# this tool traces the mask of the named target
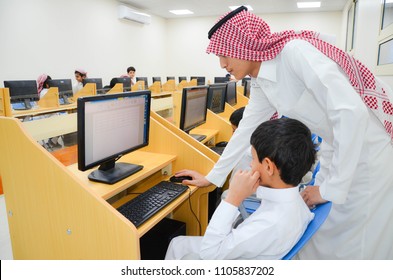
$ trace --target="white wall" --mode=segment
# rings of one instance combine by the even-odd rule
[[[0,82],[9,79],[35,79],[42,73],[47,73],[53,78],[73,78],[74,69],[78,67],[84,68],[88,73],[88,77],[98,77],[103,78],[103,83],[108,84],[111,78],[126,73],[127,66],[136,66],[138,76],[165,74],[165,60],[166,46],[165,42],[166,26],[165,20],[159,17],[152,17],[152,23],[148,25],[118,19],[118,2],[113,0],[0,0]]]
[[[0,0],[0,87],[4,80],[17,79],[35,79],[42,73],[47,73],[54,78],[73,78],[74,69],[78,67],[86,68],[90,77],[102,77],[104,84],[108,84],[111,78],[125,73],[127,67],[131,65],[137,67],[137,76],[148,76],[150,84],[152,76],[181,76],[202,75],[212,80],[214,76],[223,76],[226,71],[220,68],[217,56],[205,54],[208,43],[207,33],[218,17],[186,18],[166,20],[153,15],[151,24],[145,25],[129,21],[119,20],[117,16],[118,0]],[[260,15],[270,26],[272,32],[293,29],[297,30],[306,29],[336,35],[337,37],[336,45],[343,49],[345,45],[345,34],[346,12],[327,12],[323,13],[302,13],[268,14]],[[374,71],[377,49],[377,38],[380,13],[380,3],[376,0],[360,0],[358,30],[356,35],[355,56]],[[382,78],[393,86],[392,76]]]
[[[192,75],[202,75],[213,81],[214,76],[222,76],[226,74],[226,71],[220,68],[218,58],[212,54],[209,55],[205,52],[209,42],[207,34],[216,21],[218,17],[207,17],[205,18],[191,18],[173,19],[167,20],[168,32],[167,39],[169,64],[168,62],[168,72],[173,72],[176,76],[181,75],[191,76]],[[260,15],[270,26],[272,32],[276,32],[290,29],[299,30],[312,30],[337,36],[336,46],[341,47],[342,17],[341,12],[326,12],[324,13],[300,13],[270,14]]]

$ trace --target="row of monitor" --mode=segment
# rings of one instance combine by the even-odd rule
[[[10,95],[11,103],[18,103],[20,102],[24,105],[18,109],[31,109],[31,101],[35,101],[39,100],[39,94],[37,88],[36,80],[15,80],[11,81],[4,81],[4,86],[10,90]],[[69,98],[73,96],[72,84],[71,79],[53,79],[48,82],[50,87],[57,87],[59,90],[59,94],[60,104],[70,104]],[[117,83],[122,83],[124,91],[131,91],[131,79],[127,77],[114,77],[110,83],[110,88],[114,86]],[[103,89],[102,80],[101,78],[84,78],[84,84],[89,83],[96,83],[97,93],[106,93],[105,89]],[[236,102],[236,94],[232,94],[236,89],[236,84],[233,82],[229,82],[228,99],[228,103],[232,105]],[[218,107],[226,103],[219,103],[217,97],[214,97],[213,103],[214,111],[218,112]],[[249,97],[249,80],[246,80],[245,87],[245,95]],[[144,80],[147,85],[147,77],[143,77],[139,80]],[[222,94],[224,94],[222,89],[221,88]],[[216,92],[220,90],[217,88]]]
[[[90,180],[112,184],[141,170],[144,166],[124,163],[115,163],[121,156],[146,146],[149,142],[149,130],[151,95],[150,91],[130,92],[107,95],[99,95],[79,98],[77,106],[78,130],[78,169],[84,171],[99,165],[99,168],[88,175]],[[182,98],[179,128],[188,134],[193,129],[206,122],[207,109],[219,112],[224,110],[225,102],[236,105],[236,82],[230,82],[203,86],[185,87],[182,91]]]

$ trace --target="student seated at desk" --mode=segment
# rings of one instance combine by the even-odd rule
[[[74,73],[76,81],[73,86],[73,91],[74,95],[76,93],[83,88],[83,81],[86,77],[87,79],[87,72],[84,70],[80,68],[79,68],[75,70]]]
[[[132,78],[131,79],[131,86],[135,84],[136,82],[136,71],[135,67],[131,66],[127,68],[127,73],[128,77]]]
[[[48,83],[48,82],[53,79],[48,75],[46,74],[41,74],[37,79],[37,88],[39,95],[40,98],[44,97],[50,87]]]
[[[313,215],[301,197],[298,186],[302,178],[310,169],[315,160],[316,153],[311,138],[311,132],[302,122],[293,119],[284,118],[263,122],[251,135],[252,155],[251,171],[245,171],[239,170],[231,181],[226,199],[220,203],[211,220],[203,237],[195,236],[180,236],[171,240],[165,259],[280,259],[287,254],[300,238],[306,229],[309,222],[313,219]],[[238,208],[244,199],[255,192],[262,200],[261,206],[235,229],[231,226],[239,214]],[[192,177],[202,176],[195,172]]]
[[[37,88],[40,98],[40,99],[44,97],[50,87],[49,83],[48,83],[51,79],[50,75],[45,74],[41,74],[36,80],[37,84]],[[47,139],[49,140],[44,140],[40,141],[41,145],[48,150],[51,150],[55,148],[61,148],[62,146],[59,142],[60,136],[56,136],[58,137],[54,137]],[[46,114],[36,117],[32,119],[37,119],[50,117],[53,116],[58,115],[58,113],[54,113],[50,114]]]

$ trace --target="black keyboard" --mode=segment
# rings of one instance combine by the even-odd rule
[[[194,134],[190,134],[190,136],[191,136],[195,139],[200,142],[204,140],[207,136],[206,135]]]
[[[116,209],[133,223],[137,227],[141,225],[151,217],[186,191],[188,187],[184,185],[166,181],[163,181],[159,183],[130,201]]]
[[[210,148],[215,152],[220,155],[222,155],[223,151],[224,151],[225,147],[218,147],[214,146]]]

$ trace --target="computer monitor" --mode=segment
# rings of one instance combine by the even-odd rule
[[[197,81],[197,85],[205,85],[205,77],[199,76],[191,76],[190,80],[192,80],[196,79]]]
[[[244,86],[244,85],[247,80],[249,81],[252,79],[250,77],[246,77],[242,79],[242,81],[241,85]]]
[[[17,108],[13,106],[14,109],[19,109],[24,110],[31,109],[32,107],[31,101],[39,101],[39,95],[37,87],[37,84],[35,80],[10,80],[8,81],[4,81],[4,87],[9,88],[10,98],[11,103],[21,103],[21,106]]]
[[[53,79],[48,81],[48,85],[51,87],[57,87],[59,92],[59,100],[61,105],[67,104],[71,104],[72,102],[68,98],[73,96],[72,82],[71,79]]]
[[[208,106],[207,104],[208,109],[209,109],[215,113],[220,113],[224,112],[225,108],[226,97],[227,85],[226,83],[215,83],[217,84],[213,84],[209,85],[208,94]]]
[[[161,77],[152,77],[153,84],[155,82],[161,82]]]
[[[138,82],[139,81],[144,81],[145,83],[145,88],[148,88],[148,82],[147,77],[136,77],[136,81]]]
[[[167,81],[171,80],[175,80],[175,76],[168,76],[167,79]]]
[[[94,83],[96,84],[96,88],[97,94],[100,94],[105,93],[105,90],[103,89],[102,78],[86,78],[83,80],[83,84],[84,86],[88,83]]]
[[[252,80],[246,80],[244,86],[244,96],[248,97],[249,99],[250,95],[251,81]]]
[[[237,84],[235,81],[231,81],[226,84],[227,88],[226,89],[226,102],[232,106],[235,106],[237,103]]]
[[[111,89],[115,84],[119,83],[123,84],[123,92],[127,92],[131,90],[131,78],[129,77],[115,77],[111,79],[110,84]]]
[[[228,77],[215,77],[214,79],[214,83],[222,83],[229,82],[230,80],[230,78]]]
[[[207,112],[207,100],[208,86],[196,86],[194,87],[187,87],[183,88],[182,95],[181,111],[180,120],[180,129],[187,133],[191,130],[206,122]],[[202,138],[195,135],[190,135],[199,140]]]
[[[78,169],[84,171],[99,165],[99,168],[89,174],[88,178],[93,181],[104,182],[102,183],[112,184],[137,172],[144,166],[121,162],[117,163],[115,162],[126,154],[148,145],[149,137],[150,109],[150,91],[139,91],[105,95],[98,95],[79,98],[77,102],[78,151]]]
[[[185,76],[179,76],[178,79],[180,84],[183,80],[186,81],[187,81],[187,77]]]

